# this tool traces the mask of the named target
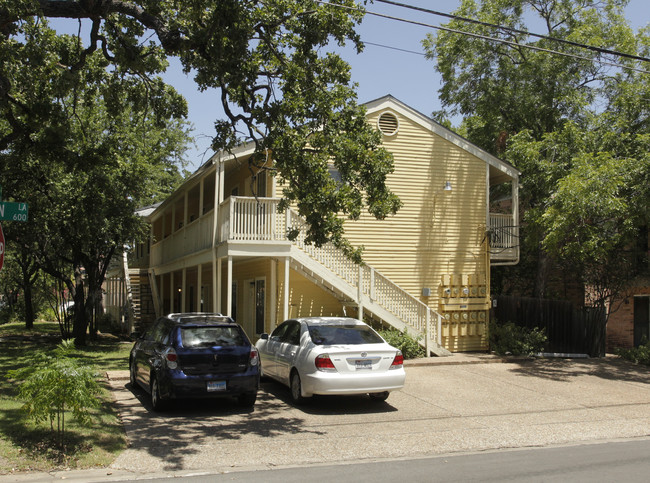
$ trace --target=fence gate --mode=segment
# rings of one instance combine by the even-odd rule
[[[605,357],[605,336],[606,322],[604,310],[588,307],[574,307],[572,303],[567,301],[508,296],[497,296],[496,300],[495,317],[501,323],[512,322],[519,326],[531,329],[535,328],[544,329],[548,338],[546,352],[587,354],[591,357]]]

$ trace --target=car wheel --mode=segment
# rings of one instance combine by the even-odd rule
[[[291,373],[290,382],[290,390],[292,401],[297,404],[305,402],[305,397],[302,396],[301,383],[300,377],[297,371],[295,370]]]
[[[156,377],[152,375],[151,382],[151,401],[152,407],[154,411],[159,411],[164,409],[164,402],[161,397],[160,394],[159,384]]]
[[[388,390],[383,392],[373,393],[368,394],[370,395],[371,400],[378,401],[384,401],[388,398],[389,394]]]
[[[253,392],[251,393],[247,393],[243,394],[238,397],[238,401],[241,406],[249,407],[253,407],[256,401],[257,396],[257,392]]]

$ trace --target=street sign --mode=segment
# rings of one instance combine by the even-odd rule
[[[24,222],[28,220],[28,204],[20,202],[0,202],[0,220],[22,221]]]
[[[5,241],[3,232],[1,224],[0,225],[0,270],[1,272],[3,266],[4,260],[4,253]]]

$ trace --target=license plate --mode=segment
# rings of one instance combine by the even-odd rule
[[[207,384],[207,390],[208,392],[221,391],[225,391],[226,389],[226,382],[224,381],[208,381]]]
[[[356,370],[371,370],[372,368],[372,361],[368,359],[363,359],[359,360],[355,360],[355,364]]]

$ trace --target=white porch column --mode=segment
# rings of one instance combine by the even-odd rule
[[[204,209],[204,186],[205,178],[201,178],[199,185],[199,212],[198,216],[199,218],[203,215]]]
[[[187,270],[188,269],[184,268],[182,269],[181,288],[180,296],[181,300],[181,306],[180,308],[181,312],[186,312],[186,294],[187,284],[186,286],[187,278]]]
[[[233,263],[232,256],[228,256],[227,263],[227,291],[226,289],[227,298],[226,315],[231,316],[232,314],[232,273]]]
[[[213,291],[213,310],[219,313],[223,313],[222,311],[220,293],[221,295],[221,258],[218,259],[214,258],[213,261],[213,285],[212,283]]]
[[[169,287],[170,293],[170,313],[174,313],[174,302],[175,298],[174,287],[174,273],[172,270],[170,273],[170,289]]]
[[[186,227],[188,223],[189,205],[188,198],[189,200],[189,191],[185,191],[184,198],[184,206],[183,223],[183,227]]]
[[[159,292],[158,292],[160,300],[159,299],[160,305],[160,313],[156,315],[160,316],[165,315],[164,312],[164,288],[165,290],[164,283],[164,275],[160,275],[160,281]]]
[[[290,319],[289,306],[289,293],[290,287],[289,283],[290,277],[290,258],[285,256],[284,285],[283,308],[284,320]]]
[[[277,301],[277,267],[278,263],[277,259],[271,259],[271,272],[270,295],[270,301]],[[277,304],[274,303],[270,311],[270,333],[277,325]]]
[[[202,293],[202,265],[198,263],[197,270],[197,284],[196,303],[197,311],[200,311],[199,312],[203,310],[201,305]]]

